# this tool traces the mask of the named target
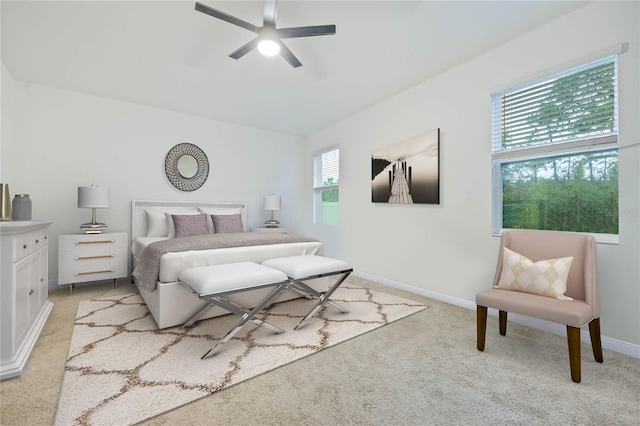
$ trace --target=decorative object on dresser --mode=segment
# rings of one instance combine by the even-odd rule
[[[11,221],[11,202],[8,184],[4,183],[0,183],[0,221]]]
[[[100,208],[104,209],[109,208],[109,189],[105,187],[99,187],[95,185],[91,185],[90,187],[78,187],[78,208],[92,208],[92,219],[90,223],[85,223],[80,226],[87,234],[100,233],[107,228],[107,224],[96,222],[96,209]]]
[[[280,222],[274,219],[274,211],[278,211],[281,210],[281,196],[271,195],[269,196],[264,196],[264,211],[271,211],[271,218],[265,222],[265,227],[270,228],[277,228]]]
[[[116,285],[119,278],[128,276],[128,234],[124,232],[115,232],[96,235],[88,234],[74,234],[60,235],[58,241],[58,285],[64,285],[69,284],[70,293],[73,292],[73,284],[94,281],[113,279]]]
[[[30,221],[32,217],[32,203],[29,194],[16,194],[13,200],[12,207],[12,212],[11,216],[13,221]]]
[[[0,241],[2,254],[0,276],[0,380],[18,376],[21,374],[53,307],[53,303],[48,300],[48,229],[52,222],[45,221],[0,222]]]
[[[171,148],[165,158],[165,173],[167,178],[173,186],[182,191],[193,191],[198,189],[206,182],[209,171],[209,164],[207,156],[198,146],[188,143],[180,143]]]

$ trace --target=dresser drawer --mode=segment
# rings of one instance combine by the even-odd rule
[[[31,242],[33,251],[37,250],[43,247],[48,245],[48,240],[49,238],[47,230],[39,230],[41,231],[36,231],[30,234]]]
[[[33,252],[32,236],[32,232],[27,232],[16,236],[14,241],[15,245],[14,252],[14,256],[13,260],[17,261],[23,258]]]
[[[35,230],[37,231],[28,232],[16,235],[14,242],[14,252],[13,261],[17,261],[34,252],[48,244],[48,230]]]

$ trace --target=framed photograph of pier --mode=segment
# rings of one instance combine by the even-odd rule
[[[373,151],[371,157],[372,169],[372,202],[395,204],[439,204],[439,151],[440,129],[436,129]]]

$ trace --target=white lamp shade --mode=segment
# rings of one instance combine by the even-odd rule
[[[270,196],[264,196],[264,210],[267,211],[277,211],[281,209],[281,197],[279,196],[272,195]]]
[[[78,187],[78,208],[109,208],[109,188],[94,186],[88,187]]]

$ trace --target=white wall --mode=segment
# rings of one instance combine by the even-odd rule
[[[591,55],[614,44],[629,42],[629,51],[619,56],[620,94],[620,144],[637,144],[640,140],[639,4],[635,2],[597,2],[568,15],[337,124],[309,136],[307,142],[305,186],[312,187],[312,152],[339,143],[341,158],[340,183],[340,222],[337,226],[306,224],[303,231],[326,242],[328,255],[346,259],[357,271],[470,301],[475,301],[475,294],[488,288],[492,283],[500,239],[491,235],[491,168],[490,95],[494,90]],[[640,345],[640,218],[639,164],[640,150],[637,145],[619,150],[620,244],[598,246],[602,305],[602,331],[605,336]],[[406,206],[374,204],[370,201],[370,154],[374,150],[435,128],[441,128],[441,200],[439,205],[418,205]],[[312,201],[310,196],[305,199],[305,217],[311,218]]]
[[[0,85],[0,97],[1,101],[0,108],[0,183],[7,183],[11,181],[13,168],[10,160],[12,156],[11,149],[12,145],[11,141],[13,137],[13,123],[14,87],[15,83],[11,75],[2,62],[1,66]],[[9,186],[10,193],[14,195],[13,188]]]
[[[91,210],[77,208],[77,187],[93,184],[109,187],[111,194],[111,209],[97,211],[97,220],[108,224],[109,230],[130,232],[131,201],[135,199],[156,200],[230,201],[247,203],[247,227],[263,225],[268,216],[262,209],[262,196],[274,193],[283,196],[283,210],[276,214],[282,225],[297,229],[300,213],[301,184],[297,183],[303,172],[299,160],[303,151],[302,138],[177,113],[38,85],[15,82],[15,89],[12,154],[13,174],[9,183],[12,193],[29,193],[32,199],[34,219],[52,220],[51,241],[56,242],[58,234],[79,232],[79,224],[90,221]],[[185,142],[193,143],[201,148],[208,157],[210,165],[208,180],[200,189],[192,192],[180,192],[170,184],[164,173],[164,158],[172,146]],[[57,243],[50,246],[50,277],[57,278]]]

